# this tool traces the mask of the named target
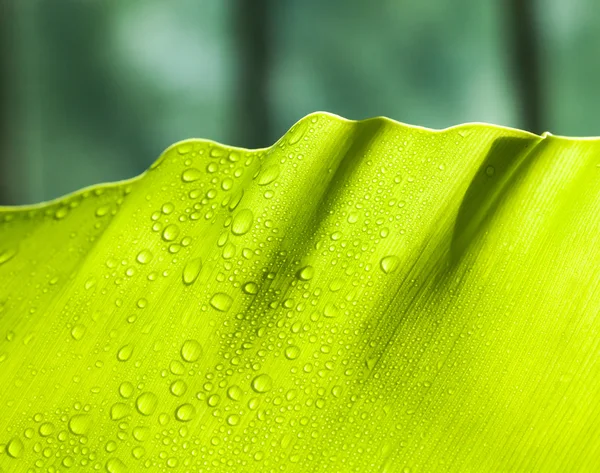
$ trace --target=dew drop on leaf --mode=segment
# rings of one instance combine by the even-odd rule
[[[392,273],[398,269],[400,262],[400,258],[394,255],[390,255],[381,259],[380,264],[381,269],[384,273],[388,274]]]
[[[199,180],[202,176],[202,172],[199,170],[195,168],[189,168],[185,170],[184,170],[181,176],[182,181],[188,183],[193,182]]]
[[[245,283],[242,288],[243,292],[250,295],[254,295],[258,293],[258,285],[254,282],[250,281],[250,282]]]
[[[41,437],[47,437],[53,434],[55,427],[51,422],[45,422],[40,425],[38,431]]]
[[[196,413],[195,409],[193,405],[188,403],[186,403],[181,405],[176,409],[175,414],[176,419],[181,422],[187,422],[193,419]]]
[[[117,358],[118,360],[123,362],[128,361],[131,357],[133,353],[133,346],[129,344],[123,346],[118,350],[117,354]]]
[[[197,361],[201,357],[202,349],[200,343],[196,340],[187,340],[182,345],[180,353],[183,360],[190,363]]]
[[[144,426],[137,426],[133,429],[132,434],[134,438],[134,439],[140,442],[143,442],[148,439],[148,438],[150,434],[150,430],[148,427]]]
[[[315,272],[313,267],[309,265],[307,265],[299,270],[297,273],[297,277],[303,281],[307,281],[313,278]]]
[[[239,386],[235,385],[231,385],[227,390],[227,395],[231,400],[238,401],[242,399],[243,395],[242,389]]]
[[[239,424],[240,418],[240,416],[236,414],[233,414],[227,417],[227,423],[232,426]]]
[[[78,341],[82,339],[84,335],[86,330],[85,326],[81,324],[76,324],[71,330],[71,335],[74,340]]]
[[[133,393],[134,389],[133,385],[129,382],[128,383],[127,381],[122,383],[119,387],[119,393],[123,398],[127,399],[131,397]]]
[[[182,380],[175,380],[170,386],[170,390],[171,394],[177,397],[181,397],[187,391],[187,387],[186,383]]]
[[[339,309],[335,304],[331,303],[327,303],[324,308],[324,309],[323,313],[325,317],[332,318],[337,317],[339,314]]]
[[[105,468],[108,473],[127,473],[130,471],[128,468],[119,458],[114,457],[109,459],[108,459],[105,465]]]
[[[83,435],[87,434],[90,428],[91,424],[91,420],[90,416],[83,414],[79,415],[74,415],[69,421],[68,425],[69,429],[73,434],[78,435]]]
[[[24,451],[24,445],[22,440],[18,437],[14,437],[7,443],[5,449],[7,454],[11,457],[15,459],[21,457]]]
[[[300,348],[294,345],[291,345],[286,347],[284,351],[285,357],[289,359],[289,360],[293,360],[297,358],[300,354]]]
[[[194,283],[198,277],[202,267],[202,261],[200,257],[189,260],[183,270],[182,275],[183,283],[186,285],[190,285]]]
[[[225,293],[215,293],[212,297],[210,301],[210,305],[218,311],[225,312],[229,310],[233,302],[232,297]]]
[[[153,414],[158,404],[158,398],[154,393],[150,392],[145,392],[140,394],[136,400],[136,408],[140,414],[145,416],[149,416]]]
[[[163,240],[168,241],[173,241],[179,236],[180,230],[178,226],[174,224],[171,224],[166,226],[163,230],[162,235]]]
[[[251,386],[254,391],[258,393],[264,393],[270,390],[272,387],[273,382],[271,377],[266,374],[261,374],[252,379]]]
[[[247,209],[243,209],[236,214],[233,219],[231,230],[233,234],[238,236],[243,235],[249,231],[252,225],[254,216],[251,210]]]
[[[140,251],[137,256],[136,258],[137,262],[141,264],[145,264],[149,263],[152,259],[153,255],[150,251],[150,250],[145,249],[141,251]]]

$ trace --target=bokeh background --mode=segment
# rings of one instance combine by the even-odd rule
[[[132,177],[144,171],[168,145],[185,138],[200,137],[244,147],[263,147],[272,144],[295,122],[308,113],[322,109],[353,119],[383,115],[407,123],[435,128],[476,121],[572,136],[600,136],[600,6],[597,0],[57,0],[0,0],[0,204],[30,204],[51,199],[91,184]]]

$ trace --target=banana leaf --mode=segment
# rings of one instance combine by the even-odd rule
[[[274,146],[253,151],[193,138],[173,145],[142,175],[127,181],[95,186],[37,206],[0,208],[0,472],[106,471],[110,473],[164,471],[199,472],[591,472],[600,462],[600,139],[567,138],[482,124],[466,124],[439,131],[405,125],[385,118],[352,121],[322,112],[301,119]]]

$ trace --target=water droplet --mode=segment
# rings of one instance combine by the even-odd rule
[[[335,305],[332,303],[327,303],[324,308],[324,312],[323,313],[325,317],[332,318],[339,316],[339,308]]]
[[[174,224],[170,224],[165,227],[162,233],[162,236],[163,240],[168,241],[174,241],[178,236],[180,232],[179,228],[178,226]]]
[[[1,265],[7,262],[14,257],[17,253],[17,249],[15,248],[8,248],[10,249],[0,250],[0,265]]]
[[[176,409],[175,414],[176,419],[182,422],[187,422],[191,420],[195,415],[195,407],[191,404],[187,403],[181,405]]]
[[[149,263],[152,259],[153,255],[149,250],[145,249],[141,251],[137,254],[136,260],[141,264],[145,264]]]
[[[54,216],[55,219],[60,220],[64,218],[68,215],[69,211],[69,207],[67,206],[62,206],[58,208],[55,213]]]
[[[187,183],[192,182],[199,180],[202,176],[203,172],[196,168],[189,168],[185,170],[184,170],[181,176],[182,181]]]
[[[227,392],[227,396],[232,400],[237,401],[241,400],[243,396],[243,392],[241,388],[237,385],[233,385],[228,388]]]
[[[140,441],[138,442],[143,442],[149,438],[150,434],[150,430],[148,427],[142,426],[138,426],[134,428],[132,433],[135,440]]]
[[[122,397],[126,399],[130,398],[133,393],[134,389],[134,386],[129,382],[124,382],[120,385],[119,389],[119,393]]]
[[[213,394],[207,398],[207,403],[210,407],[214,407],[218,405],[219,403],[221,398],[220,397],[218,394]]]
[[[13,458],[17,458],[21,457],[24,451],[24,445],[22,441],[19,437],[14,437],[7,443],[5,448],[8,455]]]
[[[68,468],[72,467],[75,463],[75,461],[73,457],[71,456],[67,456],[63,459],[62,464],[63,466],[67,468]]]
[[[127,473],[130,471],[126,465],[118,458],[114,457],[107,460],[106,465],[105,463],[105,468],[108,473]]]
[[[126,417],[129,413],[129,408],[126,404],[122,403],[116,403],[111,406],[110,416],[111,415],[111,420],[119,420]]]
[[[227,423],[232,426],[239,424],[240,420],[240,416],[236,414],[233,414],[227,417]]]
[[[127,344],[120,348],[117,353],[117,358],[118,360],[123,362],[128,361],[131,357],[133,353],[133,346],[129,344]]]
[[[225,312],[229,310],[233,302],[232,297],[225,293],[215,293],[212,297],[210,301],[210,305],[214,308],[221,312]]]
[[[250,282],[245,283],[243,287],[242,288],[243,292],[250,295],[254,295],[258,293],[259,288],[257,284],[254,282],[250,281]]]
[[[74,415],[69,421],[68,427],[71,432],[76,435],[86,435],[91,427],[91,417],[82,413],[81,415]]]
[[[77,341],[81,340],[85,334],[86,328],[85,326],[81,324],[77,324],[72,328],[71,333],[72,338]]]
[[[388,274],[392,273],[398,269],[400,262],[400,258],[394,255],[390,255],[381,259],[380,264],[381,269],[384,273]]]
[[[187,362],[191,363],[197,361],[200,357],[202,353],[202,348],[200,344],[197,340],[188,340],[183,343],[180,351],[182,359]]]
[[[234,181],[230,178],[224,178],[221,184],[221,188],[226,191],[230,190],[233,186]]]
[[[170,391],[173,395],[177,397],[181,397],[187,391],[187,387],[186,383],[182,380],[175,380],[170,386]]]
[[[272,379],[269,375],[265,374],[261,374],[252,379],[251,386],[254,391],[258,393],[264,393],[268,391],[272,388],[273,383]]]
[[[257,182],[259,186],[263,186],[269,184],[275,180],[276,180],[280,173],[280,167],[276,162],[275,164],[269,165],[263,168],[259,174]]]
[[[313,278],[314,276],[315,271],[313,267],[309,265],[307,265],[299,270],[296,274],[298,278],[302,280],[307,281]]]
[[[231,230],[233,234],[238,236],[243,235],[249,231],[252,225],[254,216],[251,210],[247,209],[243,209],[236,214],[233,219]]]
[[[158,404],[158,398],[154,393],[150,392],[145,392],[140,394],[136,400],[136,407],[139,413],[145,416],[149,416],[153,414]]]
[[[46,423],[41,424],[38,431],[40,435],[40,436],[45,437],[51,436],[55,429],[55,427],[52,423],[48,422],[44,422]]]
[[[105,205],[98,207],[95,213],[95,214],[97,217],[101,217],[106,215],[110,212],[111,208],[110,205]]]
[[[198,277],[202,267],[202,261],[200,257],[189,260],[183,270],[182,274],[183,284],[190,285],[194,283]]]
[[[284,351],[286,358],[293,360],[299,357],[300,353],[300,348],[294,345],[291,345],[286,347]]]

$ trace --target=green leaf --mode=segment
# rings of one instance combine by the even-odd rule
[[[144,175],[128,181],[94,187],[42,205],[0,210],[0,468],[8,472],[67,471],[295,472],[594,471],[600,460],[600,140],[544,136],[482,124],[467,124],[441,131],[411,127],[381,118],[355,122],[320,112],[304,118],[270,148],[252,151],[191,139],[172,145]]]

